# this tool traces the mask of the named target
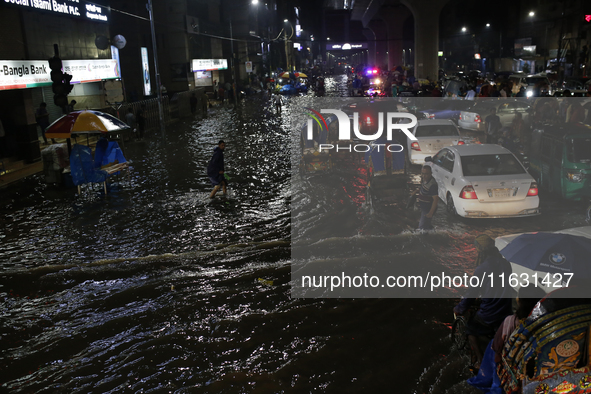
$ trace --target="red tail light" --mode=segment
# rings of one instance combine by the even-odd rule
[[[536,182],[532,182],[528,191],[527,196],[537,196],[538,194],[538,187]]]
[[[459,140],[461,141],[458,141],[457,145],[464,145],[465,143],[466,142]]]
[[[421,151],[420,147],[418,142],[412,142],[411,145],[411,149],[417,151]]]
[[[460,194],[460,198],[465,199],[478,199],[478,198],[474,189],[471,185],[468,185],[463,188]]]
[[[482,121],[480,115],[476,115],[474,121],[478,123],[481,123]]]

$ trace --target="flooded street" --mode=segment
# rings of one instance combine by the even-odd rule
[[[289,99],[280,116],[258,98],[249,98],[236,108],[214,107],[206,119],[186,119],[167,127],[165,136],[153,133],[127,145],[126,157],[132,161],[131,184],[124,180],[103,196],[99,188],[83,187],[83,196],[43,183],[40,175],[0,191],[0,278],[1,326],[0,384],[3,390],[15,393],[78,393],[165,392],[242,393],[323,392],[467,393],[472,389],[463,382],[469,375],[461,358],[452,350],[449,338],[454,298],[363,299],[291,299],[291,246],[309,248],[306,239],[330,237],[349,254],[353,239],[360,250],[385,239],[389,246],[389,258],[410,264],[419,259],[433,266],[448,265],[461,272],[474,270],[474,237],[485,232],[492,237],[528,231],[550,231],[586,225],[583,206],[540,193],[542,215],[526,219],[452,219],[441,203],[433,221],[437,232],[428,236],[414,233],[420,214],[405,208],[408,191],[404,185],[418,175],[421,167],[414,166],[399,189],[375,192],[368,208],[364,177],[334,173],[292,177],[291,155],[292,123],[300,108],[309,104],[313,94]],[[219,139],[226,141],[225,164],[230,180],[228,197],[209,200],[210,185],[205,168]],[[327,77],[326,96],[337,97],[346,95],[345,76]],[[328,201],[321,199],[323,187],[343,190]],[[291,238],[292,217],[304,231]],[[341,229],[337,235],[326,232],[325,222]]]

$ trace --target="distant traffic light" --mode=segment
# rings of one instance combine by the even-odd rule
[[[67,96],[71,91],[73,87],[70,82],[71,82],[72,76],[62,72],[62,62],[60,58],[55,56],[48,60],[51,71],[50,75],[53,83],[52,88],[54,95],[54,104],[59,107],[65,107],[68,103]]]

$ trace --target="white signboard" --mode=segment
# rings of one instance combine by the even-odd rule
[[[253,71],[253,67],[252,67],[253,65],[251,61],[247,61],[246,63],[245,61],[245,68],[247,73],[251,73]]]
[[[193,72],[198,71],[224,70],[228,68],[227,61],[226,59],[192,59],[191,66]]]
[[[142,72],[143,79],[144,95],[148,96],[152,94],[151,90],[150,75],[149,68],[148,51],[146,47],[141,47]]]
[[[72,83],[79,83],[99,81],[109,79],[116,79],[121,77],[118,68],[118,62],[114,59],[96,59],[94,60],[66,60],[62,61],[64,72],[72,75]]]
[[[0,90],[5,90],[29,88],[41,86],[47,86],[52,84],[50,76],[51,71],[47,60],[24,60],[20,61],[8,60],[0,61]],[[117,60],[111,59],[95,59],[91,60],[63,60],[62,63],[64,72],[72,75],[72,83],[81,83],[120,78]]]

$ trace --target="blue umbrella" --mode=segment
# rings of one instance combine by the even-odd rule
[[[584,237],[567,234],[538,232],[540,233],[524,234],[517,237],[501,250],[501,254],[510,262],[533,270],[554,273],[572,273],[580,278],[591,278],[591,239]]]

